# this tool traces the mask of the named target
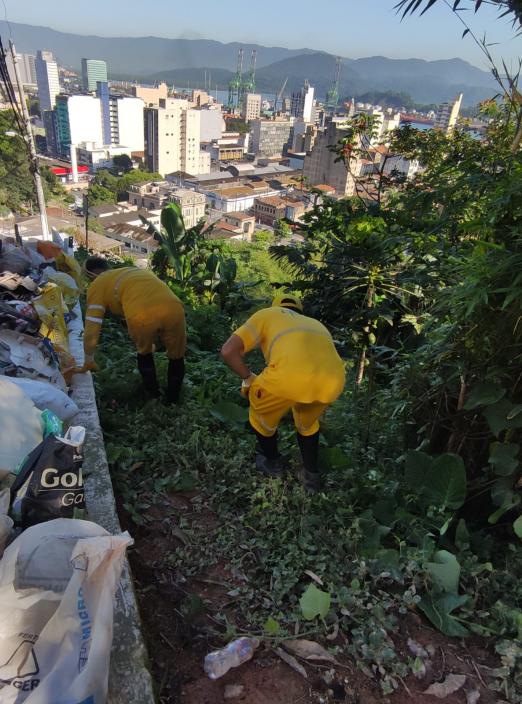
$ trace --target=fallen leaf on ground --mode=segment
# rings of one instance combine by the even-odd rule
[[[278,656],[287,664],[306,679],[307,679],[307,675],[306,671],[302,665],[291,655],[285,651],[281,648],[276,648],[275,651]]]
[[[447,676],[443,682],[434,683],[427,688],[423,693],[432,695],[442,699],[461,688],[464,684],[466,680],[466,676],[452,673]]]
[[[304,570],[304,574],[306,574],[307,575],[321,586],[325,585],[324,584],[321,578],[311,570]]]
[[[323,647],[314,641],[303,639],[296,639],[292,640],[288,640],[283,643],[283,647],[292,654],[307,660],[315,660],[336,663],[335,658]]]

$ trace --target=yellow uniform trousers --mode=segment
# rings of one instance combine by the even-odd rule
[[[250,406],[249,417],[250,423],[257,432],[266,437],[274,436],[281,418],[291,409],[297,431],[304,436],[313,435],[319,431],[319,420],[329,404],[320,402],[306,403],[300,403],[293,400],[283,398],[275,395],[265,389],[257,379],[250,386],[249,397]]]

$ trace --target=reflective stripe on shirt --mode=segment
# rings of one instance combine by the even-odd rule
[[[126,276],[136,273],[136,269],[132,268],[125,271],[116,279],[114,286],[114,296],[117,302],[120,303],[119,296],[118,297],[120,287],[123,280]]]

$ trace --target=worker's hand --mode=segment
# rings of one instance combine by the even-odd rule
[[[257,377],[257,375],[251,372],[250,376],[243,380],[242,383],[240,393],[241,391],[241,395],[248,399],[251,386]]]
[[[99,371],[99,365],[94,361],[94,357],[91,355],[85,355],[84,364],[80,367],[78,367],[73,370],[73,374],[85,373],[89,371],[94,372]]]

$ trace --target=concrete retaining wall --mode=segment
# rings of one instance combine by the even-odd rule
[[[132,579],[127,560],[125,565],[117,595],[115,614],[113,643],[110,668],[108,704],[155,704],[152,681],[147,665],[147,654],[141,632],[140,621]],[[86,500],[89,518],[113,534],[122,532],[117,515],[113,491],[99,419],[91,374],[75,375],[72,386],[72,397],[81,410],[73,422],[86,428],[86,438],[84,468]],[[77,304],[75,311],[77,318],[69,327],[70,349],[80,366],[83,362],[83,326],[80,308]]]

